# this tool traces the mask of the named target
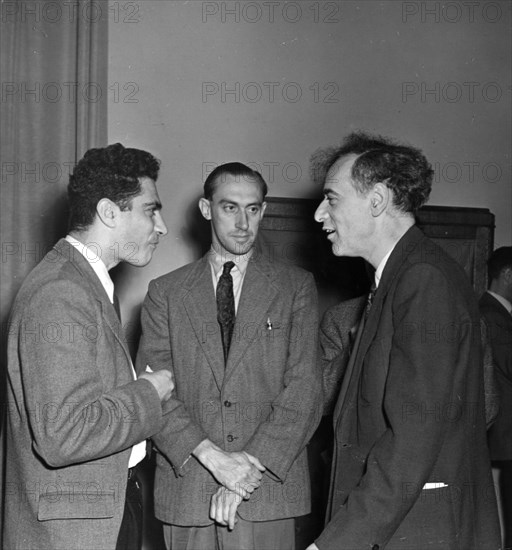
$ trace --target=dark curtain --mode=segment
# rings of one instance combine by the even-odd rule
[[[2,0],[0,50],[1,73],[0,134],[1,280],[0,308],[2,359],[1,367],[2,379],[0,402],[4,404],[5,372],[5,342],[8,330],[8,314],[14,298],[24,278],[58,239],[66,234],[67,224],[66,189],[70,171],[88,148],[106,145],[107,125],[108,2],[87,0],[67,1],[48,1]]]
[[[18,0],[2,2],[1,33],[1,136],[0,147],[1,169],[1,232],[2,250],[1,273],[1,319],[4,326],[13,299],[23,279],[59,237],[65,235],[67,220],[65,192],[70,170],[89,147],[106,145],[108,3],[88,0],[55,2]]]

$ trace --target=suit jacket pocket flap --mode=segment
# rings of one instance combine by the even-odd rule
[[[62,519],[92,519],[111,518],[114,514],[114,492],[102,493],[96,492],[86,493],[76,492],[75,494],[63,492],[42,493],[39,498],[38,517],[39,521]]]

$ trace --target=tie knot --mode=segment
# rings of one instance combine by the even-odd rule
[[[225,263],[224,262],[223,271],[222,275],[229,275],[231,270],[235,265],[234,262],[230,261],[229,261]]]

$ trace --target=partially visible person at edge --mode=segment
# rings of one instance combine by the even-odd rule
[[[488,440],[491,458],[499,489],[499,497],[502,515],[501,517],[504,537],[503,546],[507,549],[512,548],[512,246],[500,247],[493,252],[488,262],[489,288],[480,299],[480,311],[486,323],[491,344],[496,380],[501,393],[500,406],[497,418],[488,433]]]

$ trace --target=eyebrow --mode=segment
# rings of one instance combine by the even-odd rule
[[[161,202],[157,201],[152,201],[143,204],[144,207],[151,207],[156,209],[157,210],[161,210],[163,207]]]
[[[222,199],[218,202],[221,204],[232,204],[237,206],[241,206],[240,204],[235,201],[227,199]],[[256,202],[248,204],[244,207],[257,206],[262,206],[263,202],[263,201],[259,202]]]
[[[323,191],[324,196],[330,194],[337,195],[335,196],[340,196],[340,194],[334,190],[330,188],[325,188]]]

